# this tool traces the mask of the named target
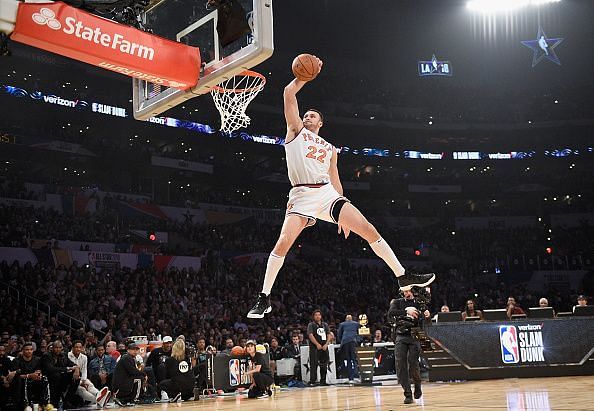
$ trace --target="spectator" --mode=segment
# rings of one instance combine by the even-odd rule
[[[68,359],[78,366],[80,370],[80,381],[76,392],[78,396],[82,398],[84,401],[96,404],[100,407],[104,406],[106,401],[110,395],[108,387],[103,387],[100,392],[94,385],[88,377],[87,364],[88,366],[88,360],[86,355],[82,353],[83,349],[83,345],[81,341],[75,341],[70,352],[68,354]]]
[[[115,337],[117,338],[120,343],[125,343],[128,338],[131,334],[132,332],[128,327],[128,323],[124,321],[121,325],[119,330],[115,332]]]
[[[440,312],[445,313],[451,312],[450,311],[450,309],[448,305],[442,305],[440,309]],[[437,313],[432,317],[432,321],[435,322],[437,321],[439,312]]]
[[[549,307],[549,304],[547,299],[543,297],[539,299],[539,307],[541,308],[545,308]]]
[[[95,332],[91,330],[85,334],[84,353],[87,357],[87,358],[91,358],[95,353],[96,347],[99,345],[103,344],[103,342],[99,343],[96,336],[95,337]]]
[[[165,377],[165,363],[168,357],[170,357],[172,353],[173,340],[171,336],[164,336],[162,343],[162,347],[155,348],[151,351],[146,362],[146,366],[151,368],[155,376],[156,382],[157,384],[161,382]]]
[[[106,350],[107,354],[111,356],[116,362],[119,361],[121,355],[117,348],[117,345],[115,341],[109,341],[106,345]]]
[[[139,348],[137,344],[132,342],[128,344],[127,351],[117,363],[114,370],[112,387],[113,391],[116,395],[115,400],[118,405],[122,406],[135,403],[138,399],[140,395],[143,383],[147,380],[146,375],[141,366],[137,369],[137,363],[136,358],[139,353]]]
[[[13,396],[18,408],[23,408],[33,403],[44,404],[48,404],[47,392],[48,384],[47,379],[44,379],[41,370],[40,359],[33,355],[33,345],[30,343],[25,343],[22,348],[22,353],[14,359],[11,365],[13,375],[8,377],[12,379],[12,390]]]
[[[41,357],[47,352],[48,346],[47,340],[43,339],[41,339],[39,343],[38,345],[37,343],[37,349],[34,353],[35,356],[37,357]]]
[[[230,356],[231,355],[231,351],[234,346],[233,338],[229,337],[225,339],[225,347],[221,352],[221,354],[228,355]]]
[[[101,317],[101,312],[97,311],[94,316],[94,317],[89,323],[89,327],[93,330],[101,332],[107,328],[107,322],[103,319]]]
[[[252,383],[249,389],[248,398],[265,398],[271,396],[272,394],[270,387],[273,383],[272,375],[266,359],[264,355],[256,351],[256,343],[252,340],[248,340],[246,343],[246,351],[252,362],[252,369],[247,372],[246,375],[250,375],[252,379]]]
[[[299,335],[294,333],[291,338],[291,342],[286,345],[284,349],[284,358],[293,358],[296,362],[294,368],[294,376],[296,380],[301,380],[301,366],[300,362],[301,358]]]
[[[383,338],[383,334],[381,329],[376,329],[374,333],[374,336],[373,343],[380,343],[384,342]]]
[[[276,368],[276,361],[277,361],[283,358],[282,351],[281,347],[279,346],[279,342],[276,337],[272,337],[270,341],[269,354],[269,364],[272,375],[274,379],[275,384],[277,383]]]
[[[345,318],[345,321],[340,324],[337,334],[341,352],[348,370],[349,380],[351,384],[354,380],[356,365],[356,347],[358,340],[359,323],[353,320],[352,315],[348,314]],[[378,342],[381,341],[381,330],[376,330],[375,335],[374,342]],[[379,341],[376,341],[378,337],[378,331],[379,333]]]
[[[80,368],[67,357],[63,352],[63,345],[61,341],[57,340],[52,343],[48,352],[41,359],[41,372],[48,377],[50,392],[50,403],[56,408],[75,408],[83,405],[82,401],[76,394],[80,381]]]
[[[322,322],[322,315],[320,310],[314,310],[312,316],[312,320],[309,324],[307,330],[309,342],[310,370],[310,385],[317,385],[318,369],[318,365],[320,370],[320,385],[324,386],[327,385],[326,379],[327,369],[327,364],[329,360],[328,345],[328,340],[327,336],[330,331],[328,324],[326,322]]]
[[[248,330],[248,327],[246,323],[242,321],[242,317],[240,316],[238,316],[235,323],[234,322],[234,327],[235,331],[239,332],[243,332]]]
[[[587,297],[584,295],[579,295],[577,298],[577,305],[580,306],[587,306],[588,304]]]
[[[465,309],[462,313],[462,318],[464,322],[469,317],[479,317],[481,321],[482,319],[483,321],[483,315],[482,311],[478,310],[475,309],[475,305],[474,300],[470,299],[466,302],[466,305]]]
[[[166,356],[165,367],[165,378],[159,384],[159,389],[166,393],[171,402],[178,402],[180,399],[187,400],[194,396],[193,392],[195,380],[193,368],[196,364],[196,360],[194,357],[191,361],[186,355],[186,348],[184,340],[178,338],[172,348],[170,356]]]
[[[102,346],[98,346],[96,349],[96,354],[90,361],[88,365],[88,370],[89,378],[96,387],[100,389],[104,387],[110,387],[116,362],[110,355],[106,355],[106,349]]]
[[[12,369],[12,363],[10,359],[6,356],[6,348],[4,344],[0,344],[0,409],[4,410],[8,404],[8,399],[10,395],[10,391],[9,387],[15,375],[14,371]]]
[[[202,363],[206,362],[207,359],[206,354],[207,356],[206,345],[206,341],[204,337],[202,337],[198,339],[197,344],[197,354],[199,362]]]
[[[511,297],[508,297],[507,305],[506,310],[507,308],[507,317],[511,319],[513,315],[525,315],[525,313],[522,308],[519,307],[516,303],[516,302],[515,298],[510,296]]]

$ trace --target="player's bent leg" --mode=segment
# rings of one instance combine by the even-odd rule
[[[382,239],[379,233],[376,229],[352,203],[345,202],[339,212],[338,219],[338,224],[354,232],[369,242],[371,248],[378,257],[382,258],[394,273],[398,280],[400,290],[408,290],[416,286],[421,287],[429,285],[435,280],[435,273],[423,274],[419,274],[405,273],[405,270],[386,241]]]
[[[308,218],[297,215],[286,215],[279,237],[276,244],[268,258],[262,291],[258,296],[257,301],[248,314],[248,318],[263,318],[265,314],[271,312],[272,308],[270,301],[270,292],[278,274],[284,262],[285,257],[296,239],[307,225]]]
[[[349,230],[354,232],[370,243],[374,242],[381,238],[380,234],[377,230],[354,205],[348,202],[344,201],[338,215],[338,223]]]

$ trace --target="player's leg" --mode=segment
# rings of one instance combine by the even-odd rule
[[[333,219],[338,222],[339,226],[343,229],[351,231],[359,235],[369,243],[371,248],[378,257],[382,258],[394,273],[398,280],[400,289],[405,290],[409,289],[415,286],[421,287],[431,284],[435,278],[435,274],[417,274],[405,273],[405,270],[397,258],[389,245],[381,236],[377,230],[363,215],[355,206],[345,200],[338,200],[332,209]]]
[[[308,223],[308,218],[294,214],[290,214],[285,217],[279,237],[268,259],[265,274],[262,291],[259,295],[256,303],[248,314],[248,318],[263,318],[265,314],[271,312],[271,306],[269,301],[269,297],[272,287],[281,268],[284,262],[285,257],[296,239]]]

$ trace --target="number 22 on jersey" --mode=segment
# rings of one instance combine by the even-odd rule
[[[323,149],[319,149],[315,146],[312,145],[307,147],[309,151],[306,155],[307,158],[310,158],[319,161],[320,163],[324,163],[325,158],[327,155],[327,150]]]

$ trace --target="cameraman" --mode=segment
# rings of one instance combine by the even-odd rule
[[[166,359],[165,366],[165,379],[159,383],[160,390],[165,391],[171,402],[176,402],[182,399],[187,400],[194,396],[193,392],[195,379],[193,370],[197,360],[195,356],[191,360],[186,354],[186,345],[183,340],[179,339],[173,344],[171,356]]]
[[[423,319],[427,319],[431,316],[427,309],[421,314],[421,305],[415,300],[415,296],[411,290],[407,290],[403,292],[403,298],[395,299],[391,301],[388,316],[390,322],[396,326],[395,347],[395,354],[397,374],[398,379],[404,391],[405,398],[404,403],[409,404],[413,403],[413,398],[411,387],[410,378],[412,378],[415,387],[414,394],[414,398],[418,399],[422,396],[420,370],[419,364],[420,348],[419,340],[412,334],[412,329],[422,326]]]

